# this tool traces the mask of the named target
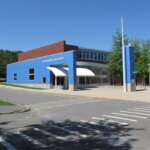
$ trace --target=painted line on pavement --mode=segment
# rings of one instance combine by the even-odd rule
[[[150,116],[150,114],[145,113],[135,112],[131,111],[133,112],[129,111],[119,111],[125,113],[134,114],[141,115]]]
[[[53,107],[47,107],[34,109],[32,110],[39,111],[37,110],[50,109],[62,107],[65,107],[75,105],[85,104],[99,102],[97,101],[89,101],[87,102],[86,100],[85,102],[73,103],[62,105],[55,106]]]
[[[91,121],[90,122],[86,120],[79,120],[84,123],[88,123],[94,125],[98,125],[98,123]]]
[[[80,127],[93,132],[98,134],[101,133],[99,130],[96,130],[92,128],[86,126],[80,125],[77,126]]]
[[[76,135],[80,137],[85,138],[88,136],[84,134],[82,134],[78,133],[80,132],[72,131],[72,130],[61,127],[54,125],[50,125],[53,127],[57,129],[59,129],[68,133]]]
[[[35,145],[36,145],[42,148],[47,148],[48,146],[42,143],[37,140],[32,138],[29,136],[22,133],[18,131],[18,132],[15,133],[20,136],[21,136],[21,137]]]
[[[3,146],[7,148],[7,150],[18,150],[16,148],[6,141],[0,136],[0,142]]]
[[[56,104],[60,103],[64,103],[70,101],[71,100],[75,100],[73,99],[70,99],[66,100],[59,100],[48,102],[41,103],[37,103],[26,105],[24,106],[32,107],[30,106],[35,107],[41,105],[51,104],[56,103]]]
[[[114,120],[110,120],[96,117],[90,117],[93,119],[98,120],[102,120],[112,123],[117,123],[121,125],[128,125],[128,123],[116,121]]]
[[[31,106],[38,105],[42,105],[52,103],[56,103],[57,105],[57,103],[70,102],[71,100],[74,101],[81,100],[85,100],[85,101],[87,100],[83,99],[77,98],[79,99],[69,99],[65,100],[67,99],[63,100],[57,100],[49,102],[39,103],[35,103],[27,105],[24,105],[30,107]]]
[[[45,135],[52,137],[55,139],[64,140],[66,140],[64,137],[58,136],[52,133],[46,131],[38,128],[34,128],[35,131],[38,131]]]
[[[146,113],[150,113],[150,111],[143,110],[139,109],[127,109],[133,111],[138,111]]]
[[[111,114],[124,116],[137,118],[143,119],[147,119],[147,117],[140,116],[127,114],[117,113],[111,112],[113,113]]]
[[[140,109],[150,111],[150,109],[146,108],[139,107],[141,108],[137,107],[133,107],[136,109]]]
[[[107,115],[103,115],[101,116],[106,117],[118,119],[125,120],[133,122],[137,122],[137,120],[126,118],[119,117],[115,116]]]

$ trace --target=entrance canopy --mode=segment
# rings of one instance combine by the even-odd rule
[[[68,76],[68,68],[61,68],[51,67],[47,67],[47,69],[52,71],[53,72],[55,76],[64,77]],[[76,68],[77,76],[83,77],[87,76],[85,77],[94,77],[95,75],[92,71],[86,68]]]
[[[47,69],[52,71],[53,72],[55,76],[62,77],[66,77],[68,72],[69,71],[67,71],[63,68],[49,67],[47,67]]]

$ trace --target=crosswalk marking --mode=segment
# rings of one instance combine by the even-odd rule
[[[141,115],[150,116],[150,114],[143,113],[137,112],[125,111],[120,111],[120,112],[132,114],[136,114]]]
[[[86,120],[80,120],[81,122],[88,123],[93,125],[97,125],[97,123],[95,122],[90,121],[90,122]]]
[[[18,150],[16,148],[11,145],[11,144],[6,141],[0,136],[0,142],[3,146],[7,148],[7,150]]]
[[[137,111],[141,112],[150,113],[150,111],[143,110],[139,109],[127,109],[133,111]]]
[[[37,140],[32,138],[29,136],[22,133],[18,131],[18,132],[15,133],[17,134],[26,140],[33,143],[33,144],[37,145],[42,148],[47,148],[48,146],[42,143]]]
[[[124,116],[131,117],[144,119],[147,119],[147,117],[140,116],[127,114],[120,113],[116,113],[112,112],[113,113],[111,114]]]
[[[65,140],[65,138],[60,136],[56,136],[56,135],[46,131],[38,128],[34,128],[35,131],[38,131],[45,135],[55,138],[61,140]]]
[[[67,132],[71,134],[74,134],[80,137],[85,138],[87,137],[87,135],[81,134],[75,131],[72,131],[72,130],[61,127],[54,125],[50,125],[53,127],[61,130]]]
[[[101,133],[99,130],[95,130],[89,127],[83,126],[84,125],[79,125],[77,126],[88,130],[98,134]]]
[[[101,120],[105,121],[105,119],[104,118],[94,117],[90,117],[93,119],[97,120]]]
[[[148,111],[150,111],[150,107],[149,109],[147,108],[135,107],[133,108],[138,109],[140,109]]]
[[[102,118],[94,117],[91,118],[97,120],[102,120],[112,123],[117,123],[123,125],[128,125],[128,123],[116,121],[114,120],[110,120],[106,119],[108,120]]]
[[[133,122],[137,122],[137,120],[125,118],[115,116],[107,115],[102,115],[103,117],[107,117],[112,118],[125,120]]]

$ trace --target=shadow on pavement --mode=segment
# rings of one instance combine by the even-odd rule
[[[10,144],[18,150],[73,150],[128,150],[132,149],[132,144],[138,140],[136,139],[131,138],[132,134],[130,132],[133,130],[145,130],[143,129],[136,129],[130,128],[127,126],[120,125],[113,123],[109,123],[105,121],[101,121],[97,124],[85,122],[80,122],[68,120],[66,120],[62,122],[55,122],[51,120],[50,120],[44,124],[37,124],[29,126],[26,126],[25,129],[21,129],[16,132],[12,133],[13,132],[4,131],[2,128],[0,129],[1,135],[5,141]],[[0,145],[0,150],[6,150],[6,148],[1,142]]]

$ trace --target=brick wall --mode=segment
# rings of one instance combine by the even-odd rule
[[[65,41],[60,41],[62,42],[59,42],[45,46],[38,48],[22,53],[21,52],[18,56],[18,61],[22,61],[26,60],[40,57],[44,56],[49,55],[60,53],[65,51]]]

